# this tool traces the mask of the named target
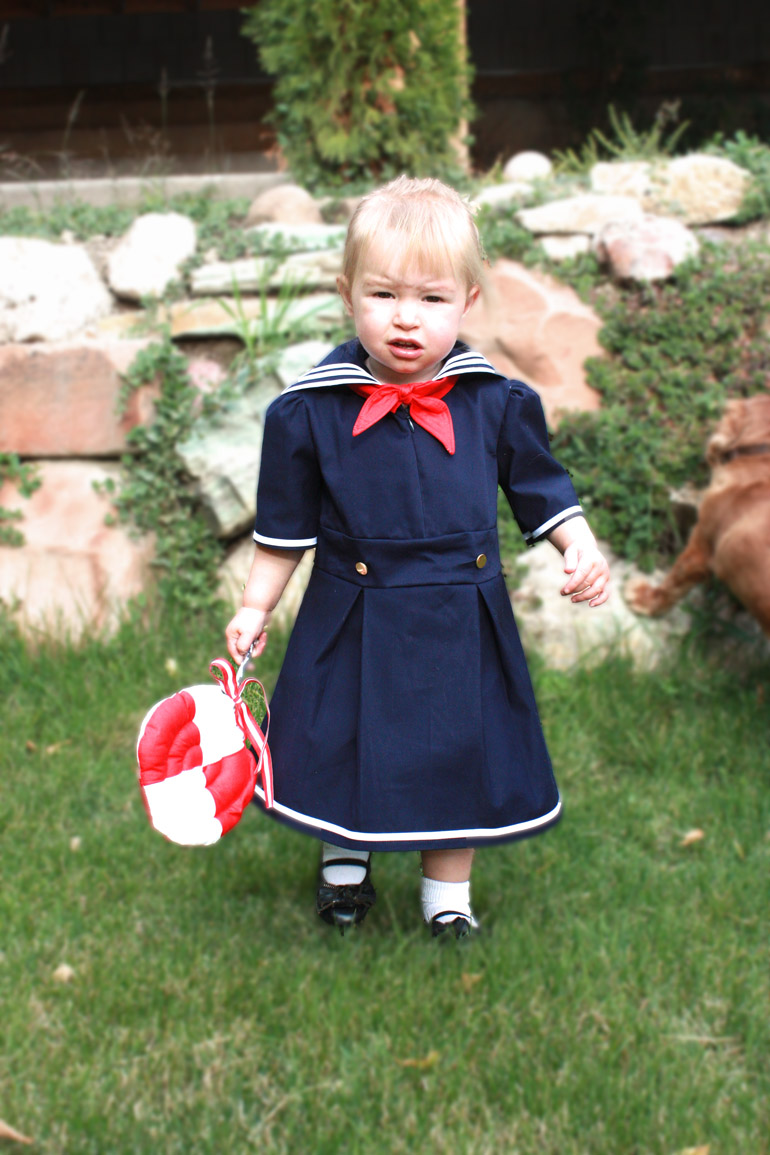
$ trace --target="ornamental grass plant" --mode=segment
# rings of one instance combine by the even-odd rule
[[[486,932],[469,946],[438,947],[419,923],[417,855],[378,855],[374,867],[380,900],[359,932],[342,938],[313,914],[317,846],[251,810],[221,844],[192,851],[166,843],[148,826],[135,779],[134,743],[141,718],[156,699],[207,678],[207,660],[224,652],[218,615],[184,618],[137,609],[112,641],[88,640],[75,647],[52,636],[34,648],[3,625],[0,702],[2,808],[0,850],[0,995],[4,1027],[0,1047],[0,1118],[31,1139],[43,1155],[265,1152],[364,1155],[419,1151],[536,1155],[673,1155],[699,1146],[716,1155],[770,1151],[770,1036],[766,917],[770,858],[770,760],[766,722],[770,672],[766,665],[735,675],[704,655],[683,654],[656,674],[636,673],[621,662],[563,673],[535,668],[536,688],[565,804],[564,822],[543,837],[479,853],[473,895]],[[257,672],[271,690],[286,641],[275,634]]]

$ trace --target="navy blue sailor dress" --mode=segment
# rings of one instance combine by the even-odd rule
[[[532,543],[581,510],[567,472],[552,458],[540,397],[524,383],[505,379],[481,356],[458,342],[440,372],[458,379],[445,398],[453,419],[456,447],[453,455],[401,407],[354,438],[351,432],[364,401],[350,384],[377,384],[364,366],[366,354],[356,339],[341,346],[272,403],[266,416],[258,490],[255,541],[281,550],[315,548],[314,565],[271,702],[270,742],[274,771],[275,807],[269,812],[291,826],[341,846],[377,850],[468,847],[526,837],[558,821],[561,805],[501,567],[497,534],[497,489],[502,486],[525,538]],[[254,802],[265,801],[258,786]]]

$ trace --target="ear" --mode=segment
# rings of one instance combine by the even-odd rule
[[[725,453],[735,446],[740,440],[746,403],[744,399],[733,399],[726,403],[722,418],[706,444],[706,461],[711,466],[718,464]]]
[[[338,291],[342,299],[346,311],[349,316],[353,316],[353,308],[349,282],[347,277],[341,274],[337,278],[337,285]]]
[[[470,287],[467,294],[465,306],[463,313],[463,317],[466,315],[476,302],[480,294],[480,286],[477,284]]]

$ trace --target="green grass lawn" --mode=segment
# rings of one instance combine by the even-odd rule
[[[693,654],[657,675],[635,675],[623,663],[567,674],[538,671],[535,682],[566,809],[562,824],[541,838],[480,852],[474,878],[474,904],[486,933],[469,945],[432,942],[419,920],[417,855],[381,855],[374,860],[379,902],[360,931],[342,938],[312,912],[317,846],[253,812],[216,847],[190,850],[168,844],[149,828],[135,780],[134,743],[140,719],[153,702],[187,684],[208,681],[207,660],[225,653],[219,628],[169,622],[127,626],[110,645],[57,646],[30,655],[9,632],[0,634],[0,999],[0,1118],[34,1140],[41,1153],[384,1153],[407,1152],[544,1155],[669,1155],[708,1145],[710,1155],[762,1155],[770,1150],[770,969],[768,939],[770,844],[769,668],[732,675]],[[259,670],[270,688],[281,657],[276,637]]]

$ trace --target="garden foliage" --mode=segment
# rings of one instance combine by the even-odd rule
[[[469,66],[461,44],[458,6],[445,0],[395,0],[388,4],[363,0],[265,0],[247,13],[242,32],[257,45],[262,67],[275,78],[273,123],[293,176],[310,188],[385,179],[406,170],[413,175],[445,175],[458,165],[452,142],[470,111],[468,98]]]
[[[737,218],[737,223],[744,223],[770,216],[770,146],[756,137],[739,131],[728,140],[721,133],[708,145],[708,150],[725,156],[734,163],[751,173],[753,179]]]
[[[28,499],[40,484],[35,465],[28,463],[22,463],[18,455],[11,453],[0,453],[0,488],[6,481],[16,483],[20,495]],[[23,535],[15,525],[24,518],[21,511],[0,506],[0,546],[20,546],[24,540]]]
[[[643,160],[652,161],[675,154],[681,138],[690,126],[688,120],[678,124],[680,103],[677,101],[663,103],[658,110],[649,129],[641,130],[635,127],[628,113],[609,104],[607,112],[611,132],[606,133],[596,127],[591,130],[581,148],[576,152],[570,149],[564,151],[554,150],[554,162],[557,170],[564,173],[586,173],[596,164],[604,160],[637,161]]]
[[[186,360],[166,336],[139,352],[126,377],[126,396],[133,389],[153,381],[158,382],[160,392],[155,404],[155,416],[152,424],[136,426],[127,436],[132,450],[123,460],[123,479],[119,492],[108,482],[105,487],[111,494],[121,519],[130,523],[140,532],[155,535],[155,565],[160,596],[167,603],[197,611],[215,602],[216,576],[222,550],[202,513],[199,502],[175,447],[189,435],[195,420],[199,399],[188,377]]]
[[[709,477],[703,449],[729,398],[748,396],[766,388],[770,366],[770,252],[766,245],[747,244],[730,249],[706,244],[699,258],[679,267],[667,283],[626,288],[611,296],[597,294],[595,303],[606,319],[599,338],[607,354],[587,363],[588,382],[601,394],[602,408],[597,412],[564,415],[553,443],[555,453],[571,471],[578,492],[583,495],[593,529],[622,556],[648,569],[659,563],[668,563],[684,542],[674,516],[670,492],[687,483],[705,486]]]
[[[549,260],[536,238],[517,223],[511,207],[485,207],[477,219],[489,259],[503,257],[534,266],[567,283],[599,311],[605,322],[599,338],[605,353],[587,365],[588,382],[602,395],[599,412],[562,415],[553,449],[569,469],[597,534],[621,556],[646,568],[669,563],[682,546],[685,529],[675,518],[670,493],[688,482],[702,487],[708,480],[703,448],[727,401],[766,389],[770,364],[770,249],[767,244],[736,239],[719,247],[703,242],[698,259],[678,268],[667,282],[654,285],[612,286],[591,253],[557,264]],[[141,532],[155,532],[163,599],[203,607],[211,602],[222,549],[205,523],[203,507],[172,448],[190,432],[202,413],[227,402],[227,389],[200,405],[186,377],[184,360],[165,335],[131,368],[127,388],[152,378],[163,384],[153,425],[135,430],[117,505],[122,518],[132,520]],[[57,238],[65,228],[82,240],[96,233],[119,235],[139,211],[166,208],[189,213],[198,226],[199,254],[215,246],[225,259],[263,252],[263,244],[242,229],[247,201],[218,202],[207,195],[165,201],[155,192],[133,210],[64,204],[46,213],[23,209],[0,213],[0,233]],[[233,316],[245,349],[232,368],[228,389],[247,388],[260,357],[305,333],[284,331],[280,320],[287,301],[279,299],[277,311],[246,322],[235,290]],[[702,148],[730,158],[754,176],[739,221],[770,217],[770,148],[757,139],[738,132],[733,139],[716,138]],[[616,118],[615,153],[670,145],[657,124],[649,133],[637,132],[624,115]],[[35,488],[34,472],[11,455],[0,456],[0,480],[14,480],[25,497]],[[521,542],[505,502],[501,508],[501,539],[506,560],[513,562]],[[0,508],[0,544],[9,545],[22,541],[17,513]],[[421,30],[420,53],[440,27],[438,7],[426,2]],[[279,24],[281,16],[271,0],[266,0],[259,12]],[[316,37],[330,28],[331,7],[321,9]],[[385,17],[369,10],[358,12],[362,29]],[[290,0],[286,8],[299,21],[300,0]],[[541,187],[527,201],[548,199]],[[326,334],[331,344],[343,335]]]

